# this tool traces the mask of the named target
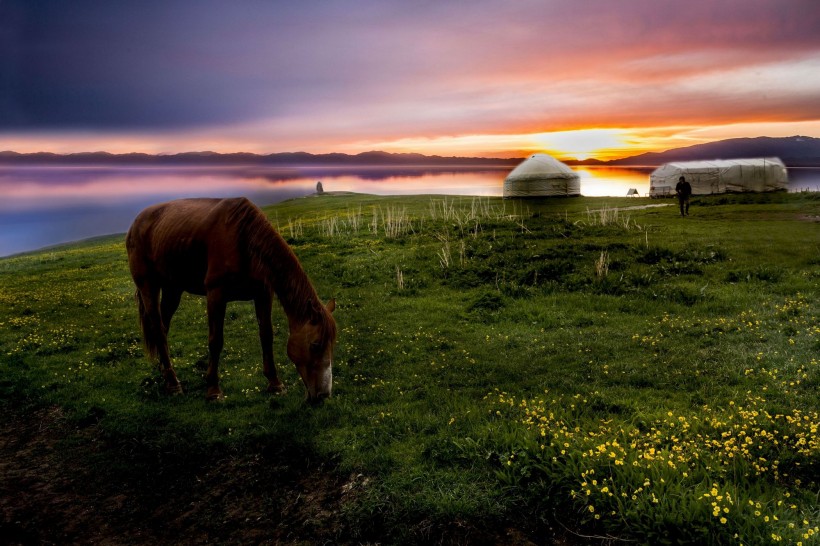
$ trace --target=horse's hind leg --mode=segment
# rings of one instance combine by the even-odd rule
[[[163,288],[160,306],[162,323],[166,336],[166,338],[170,328],[171,319],[178,308],[181,300],[182,291],[167,288]]]
[[[159,294],[159,287],[155,287],[146,282],[140,284],[138,289],[140,301],[141,322],[146,345],[150,355],[155,355],[159,360],[165,385],[166,392],[173,394],[182,392],[181,386],[171,364],[167,338],[167,328],[163,321],[162,313],[160,309]]]

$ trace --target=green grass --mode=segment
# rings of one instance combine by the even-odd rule
[[[265,210],[294,249],[323,299],[337,297],[339,337],[334,361],[334,397],[318,409],[304,406],[299,376],[284,355],[285,318],[275,308],[275,355],[289,392],[280,398],[265,395],[253,308],[248,302],[229,305],[223,373],[224,404],[204,403],[207,326],[203,300],[186,296],[171,328],[171,351],[186,395],[165,397],[158,373],[143,357],[122,237],[112,237],[0,260],[0,394],[15,405],[58,404],[79,422],[97,422],[109,441],[123,448],[95,463],[138,482],[149,465],[203,464],[215,453],[251,453],[270,448],[285,460],[311,459],[328,462],[339,474],[363,474],[358,491],[340,506],[350,524],[345,540],[378,540],[390,543],[441,539],[456,522],[482,529],[502,528],[543,529],[557,521],[574,531],[656,544],[666,539],[703,544],[818,543],[820,481],[819,398],[820,224],[807,220],[820,214],[818,193],[695,198],[689,219],[678,218],[674,206],[614,211],[618,207],[659,202],[606,198],[505,201],[493,198],[326,196],[288,201]]]

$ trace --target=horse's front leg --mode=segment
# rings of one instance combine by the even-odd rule
[[[258,297],[254,300],[255,308],[263,359],[263,371],[264,375],[269,381],[267,391],[273,393],[281,393],[285,392],[285,386],[278,377],[273,355],[273,330],[271,321],[272,303],[272,298],[270,294],[265,294]]]
[[[220,355],[224,344],[224,337],[223,333],[226,308],[226,302],[223,297],[222,290],[208,290],[207,297],[207,309],[209,329],[209,365],[205,376],[207,389],[206,401],[223,400],[223,394],[219,386],[218,368]]]

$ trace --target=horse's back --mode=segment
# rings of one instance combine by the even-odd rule
[[[127,235],[130,249],[140,250],[147,246],[153,246],[162,251],[163,247],[185,240],[208,239],[222,234],[214,232],[226,232],[227,236],[238,237],[238,223],[234,220],[242,214],[251,216],[261,214],[258,208],[245,198],[192,198],[171,201],[150,206],[137,215]]]
[[[136,278],[140,276],[152,276],[177,284],[185,290],[197,293],[204,290],[206,276],[223,274],[222,269],[238,270],[242,268],[242,223],[238,218],[262,215],[258,208],[245,198],[216,199],[208,198],[197,198],[172,201],[151,206],[142,211],[135,219],[126,237],[126,243],[132,275]]]

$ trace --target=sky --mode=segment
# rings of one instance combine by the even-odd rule
[[[563,158],[611,159],[734,137],[820,135],[820,3],[816,0],[428,0],[139,0],[0,0],[0,150],[66,153],[96,151],[170,154],[187,151],[353,153],[376,150],[450,156],[518,157],[542,151]]]

